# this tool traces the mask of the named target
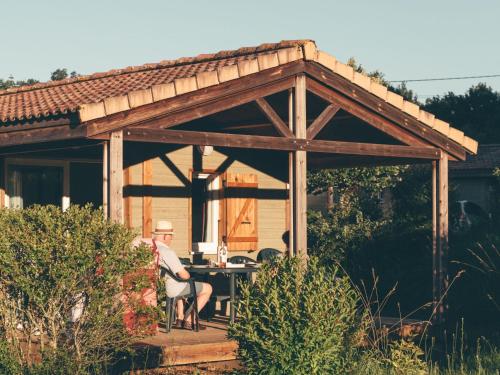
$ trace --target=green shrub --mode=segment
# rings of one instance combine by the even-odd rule
[[[53,206],[35,206],[24,210],[0,210],[0,311],[0,338],[7,341],[11,355],[18,361],[27,363],[33,353],[43,353],[43,360],[36,369],[41,373],[50,367],[50,363],[64,363],[67,368],[71,362],[80,370],[91,368],[95,370],[113,360],[115,354],[129,347],[135,338],[123,326],[122,277],[151,262],[151,252],[144,247],[132,247],[133,233],[124,226],[105,220],[101,211],[97,211],[88,206],[82,208],[74,206],[63,212],[60,208]],[[71,313],[80,300],[84,309],[78,320],[73,323],[70,318]]]
[[[240,319],[229,327],[229,336],[239,342],[239,356],[249,374],[335,374],[346,373],[353,365],[365,327],[365,314],[359,312],[358,308],[359,298],[357,292],[352,288],[348,279],[336,267],[328,268],[319,265],[317,259],[312,259],[307,265],[296,258],[276,260],[273,264],[263,266],[254,285],[243,285],[241,298],[237,311]]]

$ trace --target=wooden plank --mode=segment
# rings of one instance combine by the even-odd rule
[[[239,345],[234,341],[228,341],[205,343],[193,343],[189,345],[175,345],[163,347],[163,365],[168,366],[185,364],[215,362],[231,360],[236,358],[236,351]]]
[[[336,104],[329,104],[322,112],[313,122],[307,129],[307,139],[314,139],[317,135],[335,115],[340,109],[340,106]]]
[[[333,90],[312,79],[308,79],[308,90],[312,92],[327,101],[331,103],[340,105],[341,108],[346,111],[382,132],[387,134],[406,145],[428,145],[430,144],[416,137],[408,131],[395,124],[376,113],[371,112],[359,104],[339,94]]]
[[[46,142],[57,140],[67,140],[71,139],[84,138],[86,133],[84,127],[80,126],[72,128],[68,125],[63,125],[59,126],[54,126],[43,128],[38,128],[30,130],[18,130],[10,132],[4,132],[0,133],[0,146],[9,146],[27,144]]]
[[[432,288],[433,304],[434,312],[437,312],[440,298],[439,291],[439,280],[438,273],[439,265],[438,250],[437,246],[438,242],[438,203],[437,184],[438,180],[437,175],[437,162],[433,160],[432,165]]]
[[[103,155],[102,174],[103,184],[102,188],[103,192],[103,212],[105,218],[109,218],[109,160],[109,141],[103,141]]]
[[[258,228],[257,223],[258,215],[257,198],[250,196],[232,196],[231,192],[241,189],[248,189],[248,185],[254,190],[258,183],[256,174],[250,173],[226,173],[225,176],[225,216],[226,220],[225,222],[228,247],[228,251],[239,251],[243,250],[248,251],[257,250],[258,242]]]
[[[295,151],[294,156],[294,200],[295,214],[294,221],[295,247],[294,252],[296,256],[307,258],[307,155],[306,151]],[[295,136],[300,139],[305,139],[307,134],[306,97],[306,79],[304,75],[298,75],[296,78],[295,91],[294,114]]]
[[[109,171],[109,207],[110,219],[119,223],[124,223],[123,200],[123,131],[119,130],[119,131],[112,132],[110,140],[109,162],[110,166]]]
[[[398,109],[374,95],[361,89],[354,84],[340,77],[317,64],[313,63],[305,63],[305,72],[340,93],[354,102],[360,104],[374,112],[397,124],[406,130],[432,144],[445,150],[461,160],[465,160],[465,151],[463,147],[452,141],[445,136],[420,123],[417,119]]]
[[[448,155],[442,151],[441,158],[437,161],[436,182],[436,193],[437,215],[436,220],[437,228],[436,247],[435,260],[433,274],[433,285],[435,285],[434,306],[435,318],[437,322],[442,323],[445,321],[446,315],[448,308],[446,298],[446,294],[449,282],[447,273],[448,257],[448,251],[449,245],[448,241],[449,221],[448,217],[449,201],[448,193],[449,189],[448,174]]]
[[[237,94],[225,97],[217,98],[211,101],[176,111],[167,115],[148,120],[142,123],[134,124],[137,126],[153,128],[167,128],[214,114],[249,103],[263,96],[267,96],[285,90],[293,85],[293,80],[289,78],[261,86],[252,90],[248,90]]]
[[[149,238],[152,234],[152,201],[151,190],[153,181],[152,160],[145,160],[142,164],[142,182],[144,189],[145,193],[142,199],[142,233],[144,238]]]
[[[280,134],[285,137],[291,138],[295,137],[292,132],[279,116],[268,102],[263,98],[257,98],[255,101],[257,105],[260,110],[269,120]]]
[[[6,180],[6,165],[4,157],[0,157],[0,208],[6,207],[5,202],[5,196],[6,188],[5,184]]]
[[[91,136],[107,132],[127,126],[143,123],[149,119],[158,119],[164,116],[190,107],[192,111],[198,106],[202,104],[226,97],[230,97],[239,93],[253,91],[261,86],[285,79],[293,76],[300,71],[304,69],[304,65],[303,61],[296,61],[288,64],[269,69],[255,74],[194,91],[183,95],[165,99],[148,105],[135,108],[131,110],[115,114],[91,121],[86,124],[87,131],[87,135]],[[250,101],[256,100],[253,97]]]
[[[439,150],[432,147],[426,147],[391,145],[347,142],[283,138],[283,137],[241,135],[211,132],[186,131],[142,128],[131,128],[124,131],[126,141],[131,141],[194,145],[208,145],[222,147],[226,147],[292,151],[306,151],[336,154],[370,156],[388,156],[406,158],[439,159]]]
[[[428,159],[401,158],[387,157],[373,157],[349,156],[331,156],[318,158],[314,156],[309,155],[308,162],[308,170],[317,170],[322,169],[364,167],[389,166],[403,165],[422,164],[428,162]]]
[[[289,256],[294,256],[294,207],[293,203],[294,189],[293,190],[294,182],[294,156],[293,152],[288,152],[288,187],[287,210],[288,208],[287,216],[287,220],[286,227],[289,232],[289,241],[288,248]],[[294,129],[294,90],[289,88],[288,103],[288,108],[289,128],[293,133]]]
[[[76,118],[67,116],[61,118],[42,120],[30,120],[18,122],[8,122],[0,126],[0,133],[8,133],[18,131],[24,131],[37,129],[42,128],[47,128],[57,126],[61,126],[65,125],[67,126],[71,125],[75,125],[77,122]]]

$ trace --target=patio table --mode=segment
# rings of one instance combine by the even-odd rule
[[[202,274],[217,273],[226,274],[230,275],[230,323],[234,322],[235,316],[235,301],[236,297],[235,294],[236,274],[248,274],[253,273],[258,271],[260,265],[251,266],[237,267],[233,267],[229,266],[224,268],[220,267],[216,267],[205,265],[191,265],[185,267],[188,272],[195,274]]]

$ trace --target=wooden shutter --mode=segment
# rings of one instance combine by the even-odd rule
[[[258,187],[257,179],[257,175],[253,174],[226,173],[224,177],[224,196],[223,201],[225,225],[224,225],[229,251],[253,251],[257,250],[258,242],[257,212],[257,200],[256,195]]]

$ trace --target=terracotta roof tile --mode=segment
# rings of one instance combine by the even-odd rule
[[[167,60],[157,63],[111,70],[107,72],[99,73],[62,80],[9,89],[0,91],[0,122],[19,121],[73,112],[77,112],[80,105],[85,104],[96,103],[107,98],[126,95],[131,92],[150,88],[155,85],[163,84],[172,82],[176,79],[191,77],[199,73],[218,70],[226,66],[234,66],[240,61],[251,59],[273,53],[278,50],[293,47],[299,47],[311,41],[305,40],[294,40],[271,44],[263,44],[257,47],[245,47],[237,50],[223,51],[213,54],[204,54],[193,57],[186,57],[175,60]]]
[[[301,59],[314,62],[341,76],[388,103],[405,112],[433,130],[446,136],[472,153],[477,153],[478,143],[450,125],[421,110],[417,105],[408,102],[401,96],[391,92],[368,77],[353,71],[352,67],[341,63],[325,52],[318,50],[313,40],[292,40],[234,50],[164,61],[84,76],[0,91],[0,123],[14,122],[69,113],[78,113],[80,120],[84,122],[139,106],[238,78],[280,65]]]

